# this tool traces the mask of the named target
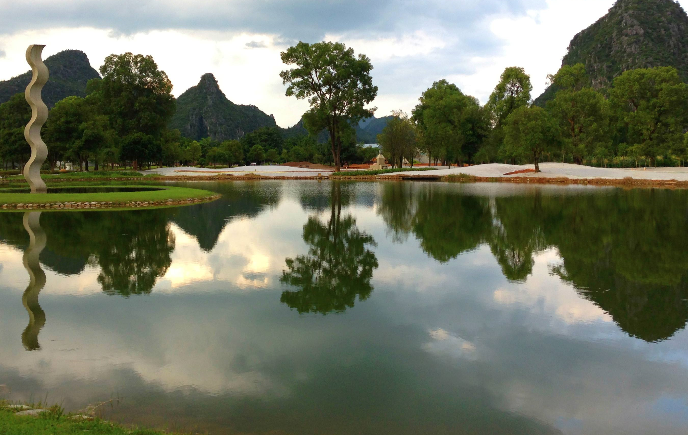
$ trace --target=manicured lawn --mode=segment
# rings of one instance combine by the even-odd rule
[[[160,187],[161,190],[134,192],[119,192],[69,193],[54,193],[40,194],[18,193],[0,193],[0,204],[12,204],[29,203],[36,204],[53,203],[76,202],[106,202],[121,203],[129,201],[139,201],[144,202],[174,200],[181,200],[191,198],[207,198],[216,194],[209,191],[184,187],[162,186],[142,185],[144,186],[128,185],[106,184],[107,187],[140,187],[145,188]],[[68,188],[68,186],[61,185],[53,187]]]
[[[144,174],[134,171],[90,171],[88,172],[76,172],[54,173],[53,174],[45,173],[41,174],[41,176],[44,180],[67,179],[83,179],[114,178],[139,178],[144,177]],[[25,180],[22,174],[8,176],[7,180]]]
[[[54,413],[47,413],[37,417],[17,417],[14,412],[0,409],[0,434],[7,435],[65,435],[88,434],[99,435],[103,434],[112,435],[163,435],[165,432],[150,430],[125,428],[102,420],[80,421],[74,420],[67,416]]]

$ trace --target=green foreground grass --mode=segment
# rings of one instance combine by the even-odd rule
[[[405,172],[415,172],[434,171],[438,169],[433,167],[423,167],[421,168],[399,168],[376,170],[357,170],[334,172],[332,176],[356,177],[363,176],[369,176],[389,174]]]
[[[18,193],[0,193],[0,204],[19,204],[23,203],[40,204],[74,202],[105,202],[122,203],[130,201],[150,202],[155,201],[194,199],[199,199],[208,198],[216,194],[206,190],[183,187],[143,185],[128,185],[106,184],[107,187],[140,187],[144,188],[159,187],[162,189],[160,190],[135,192],[113,192],[105,193],[101,192],[87,193],[52,193],[40,194]],[[83,187],[83,185],[75,186],[69,186],[61,185],[60,188],[79,187]]]
[[[67,415],[63,415],[60,409],[54,409],[37,417],[18,416],[12,411],[0,408],[0,434],[7,435],[72,435],[76,434],[113,435],[160,435],[168,433],[154,430],[128,428],[98,419],[90,420],[76,420]]]

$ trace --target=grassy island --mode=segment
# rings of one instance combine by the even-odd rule
[[[0,208],[5,209],[50,209],[101,208],[123,208],[171,206],[189,203],[202,202],[213,200],[218,197],[215,193],[205,190],[184,187],[153,185],[100,183],[96,185],[73,184],[56,186],[49,184],[48,189],[58,189],[53,193],[42,193],[34,194],[26,193],[27,188],[0,188]]]

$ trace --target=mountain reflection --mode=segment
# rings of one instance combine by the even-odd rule
[[[39,350],[40,346],[38,336],[46,321],[46,316],[39,303],[38,298],[39,294],[46,284],[46,276],[41,267],[39,260],[39,256],[46,245],[46,235],[40,225],[41,212],[26,212],[23,217],[23,225],[30,238],[29,245],[26,249],[23,256],[23,264],[29,275],[30,281],[28,286],[23,295],[22,300],[23,304],[27,311],[29,316],[29,323],[22,334],[22,342],[26,350],[30,351]]]
[[[280,282],[299,289],[284,291],[280,301],[301,313],[321,313],[342,312],[354,306],[357,296],[360,301],[367,299],[373,291],[370,281],[378,265],[377,256],[368,248],[376,245],[373,237],[357,228],[353,215],[341,216],[342,202],[348,199],[347,195],[342,196],[342,184],[332,182],[330,200],[330,220],[324,224],[318,217],[310,216],[303,229],[303,239],[309,246],[309,254],[286,259],[287,270],[284,271]]]
[[[489,246],[505,277],[511,281],[522,282],[532,274],[535,254],[546,249],[557,248],[563,264],[552,268],[552,273],[573,285],[579,294],[609,313],[617,324],[629,335],[651,342],[666,340],[685,327],[688,320],[688,250],[684,249],[688,236],[688,191],[636,190],[629,191],[615,190],[608,194],[580,195],[545,195],[540,192],[531,195],[490,198],[463,194],[458,190],[446,190],[437,185],[401,183],[384,184],[378,211],[395,241],[404,241],[411,233],[418,239],[422,248],[431,258],[444,263],[484,244]]]

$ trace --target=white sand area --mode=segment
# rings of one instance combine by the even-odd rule
[[[560,163],[542,163],[540,166],[541,172],[537,174],[530,173],[507,176],[503,174],[534,168],[533,164],[525,165],[489,164],[461,168],[439,169],[432,171],[408,172],[403,174],[409,176],[420,176],[435,175],[439,176],[465,174],[482,177],[548,177],[555,178],[562,177],[574,179],[623,179],[627,177],[646,180],[667,180],[688,181],[688,168],[637,168],[630,169],[602,168]],[[162,168],[144,172],[166,176],[208,176],[229,174],[239,176],[249,174],[259,175],[265,177],[316,177],[320,174],[325,176],[331,173],[326,170],[319,170],[282,166],[246,166],[240,167],[219,169],[186,167]]]
[[[607,168],[599,168],[579,165],[560,163],[540,163],[540,173],[528,173],[507,176],[503,174],[534,168],[533,164],[523,165],[493,164],[487,164],[461,168],[441,169],[436,171],[408,173],[404,175],[418,176],[429,175],[438,175],[442,176],[464,174],[482,177],[540,177],[557,178],[562,177],[574,179],[591,179],[595,178],[606,179],[622,179],[629,177],[634,179],[655,180],[667,180],[688,181],[688,168],[684,167],[678,168],[637,168],[629,169]]]

